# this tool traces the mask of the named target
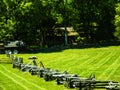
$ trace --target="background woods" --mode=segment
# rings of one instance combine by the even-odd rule
[[[71,44],[75,42],[80,43],[96,43],[106,41],[115,40],[119,40],[120,38],[120,5],[119,0],[105,0],[107,1],[102,0],[96,1],[98,0],[33,0],[0,0],[0,41],[17,40],[22,40],[28,44],[29,45],[38,45],[42,47],[45,46],[50,46],[55,45],[64,44],[66,39],[68,44]],[[73,29],[68,30],[67,26],[68,27],[73,27]],[[63,28],[61,30],[61,27],[65,27]],[[72,34],[67,34],[70,33]]]

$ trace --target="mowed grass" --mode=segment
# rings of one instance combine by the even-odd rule
[[[111,80],[120,82],[120,46],[110,46],[108,47],[95,48],[77,49],[69,49],[63,50],[59,52],[42,53],[42,52],[35,54],[20,54],[16,55],[16,56],[25,58],[24,59],[24,63],[25,63],[29,62],[28,57],[30,56],[34,56],[38,57],[38,58],[37,62],[42,61],[45,67],[48,67],[53,69],[57,69],[61,71],[68,70],[70,74],[71,73],[77,74],[82,77],[89,77],[89,75],[93,73],[96,75],[96,79],[99,80]],[[45,82],[43,78],[39,78],[38,76],[32,76],[27,72],[22,72],[17,69],[13,69],[12,66],[12,64],[0,64],[0,90],[76,90],[74,89],[68,89],[63,86],[64,85],[56,85],[55,81]],[[6,58],[6,55],[0,55],[0,59],[2,59]]]

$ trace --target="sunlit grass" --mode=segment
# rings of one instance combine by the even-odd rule
[[[120,59],[120,46],[112,46],[108,47],[96,48],[76,49],[69,49],[63,50],[59,52],[55,52],[43,53],[42,52],[35,54],[19,54],[14,56],[23,57],[24,61],[24,63],[28,63],[30,60],[27,58],[30,56],[34,56],[38,57],[37,62],[42,61],[45,67],[49,67],[53,69],[57,69],[61,71],[67,70],[71,73],[74,73],[79,75],[80,76],[85,77],[89,77],[90,74],[93,73],[96,75],[96,79],[101,80],[111,80],[120,82],[120,73],[119,75],[120,69],[120,63],[119,65]],[[5,90],[16,90],[16,88],[19,90],[23,90],[26,88],[28,88],[30,90],[68,90],[70,89],[67,89],[62,85],[59,86],[55,84],[55,81],[49,82],[45,82],[43,78],[40,78],[36,76],[31,76],[28,72],[26,73],[22,72],[17,69],[13,69],[11,64],[1,64],[0,66],[0,70],[3,72],[0,72],[0,89],[1,87]],[[15,83],[15,81],[11,79],[4,75],[4,73],[15,79],[18,83]],[[0,55],[0,59],[5,58],[6,58],[6,55]],[[19,84],[23,84],[23,88],[21,85]],[[11,89],[10,88],[11,86]]]

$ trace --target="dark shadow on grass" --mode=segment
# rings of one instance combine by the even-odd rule
[[[26,53],[49,53],[58,52],[62,52],[63,50],[70,49],[79,49],[92,48],[99,48],[113,46],[119,46],[120,44],[120,42],[114,42],[116,43],[111,42],[113,43],[109,42],[110,43],[95,43],[89,44],[91,43],[87,44],[83,44],[71,45],[60,45],[54,46],[47,48],[33,48]]]

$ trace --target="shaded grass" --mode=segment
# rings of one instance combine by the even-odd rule
[[[42,61],[45,66],[45,67],[49,67],[53,69],[57,69],[61,71],[67,70],[71,73],[75,73],[83,77],[89,77],[90,74],[93,73],[95,74],[97,79],[100,80],[112,80],[120,82],[120,63],[119,65],[120,59],[120,46],[109,46],[111,47],[95,48],[77,49],[70,49],[64,50],[60,52],[45,53],[31,54],[20,54],[16,55],[16,56],[25,58],[24,59],[24,63],[25,63],[29,62],[28,57],[30,56],[34,56],[38,57],[38,58],[37,62]],[[35,89],[36,90],[69,90],[69,89],[67,89],[62,85],[59,86],[55,84],[55,81],[49,82],[45,82],[43,79],[36,76],[32,76],[28,73],[19,72],[18,69],[13,69],[11,64],[2,64],[3,66],[0,65],[0,70],[8,75],[12,78],[13,78],[31,90]],[[0,86],[1,88],[5,88],[4,90],[16,90],[16,88],[19,90],[23,90],[25,89],[18,84],[13,81],[10,81],[6,76],[1,73],[0,74]],[[6,55],[0,55],[0,59],[6,57]],[[10,88],[10,87],[12,86],[12,88],[11,89],[7,89]],[[9,71],[6,70],[8,69]],[[76,89],[72,89],[74,90]],[[70,90],[73,90],[71,89]]]

